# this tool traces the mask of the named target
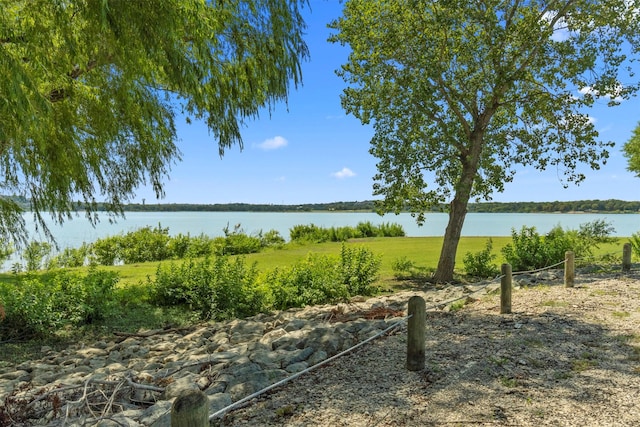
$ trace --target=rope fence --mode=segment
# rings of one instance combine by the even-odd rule
[[[510,264],[506,263],[501,266],[501,274],[474,291],[452,299],[437,303],[427,307],[424,299],[419,296],[412,296],[408,302],[408,314],[382,331],[333,356],[264,388],[237,401],[209,415],[208,410],[208,400],[202,391],[196,390],[187,390],[176,398],[171,409],[171,427],[202,427],[209,426],[210,421],[223,417],[226,413],[244,406],[254,399],[303,375],[319,368],[331,362],[356,350],[407,323],[407,350],[406,369],[410,371],[419,371],[424,369],[425,361],[426,312],[457,302],[482,291],[496,281],[500,280],[500,314],[511,314],[511,303],[512,281],[514,276],[538,273],[555,268],[564,264],[564,287],[573,287],[575,276],[575,258],[573,252],[567,250],[564,260],[543,268],[531,270],[512,272]],[[632,248],[630,242],[623,245],[622,271],[628,273],[631,269],[631,256]]]

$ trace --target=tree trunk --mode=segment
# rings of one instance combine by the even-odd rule
[[[456,191],[453,199],[450,205],[449,220],[444,236],[444,240],[436,272],[434,273],[433,280],[437,283],[444,283],[453,281],[456,254],[472,190],[478,169],[479,160],[482,152],[483,144],[483,130],[474,130],[470,137],[469,149],[460,154],[460,159],[462,168],[460,178],[456,186]]]
[[[455,259],[463,225],[465,220],[470,193],[466,192],[466,197],[458,192],[451,203],[451,208],[449,214],[449,220],[446,229],[437,269],[432,279],[437,283],[453,282],[453,275],[455,264]]]

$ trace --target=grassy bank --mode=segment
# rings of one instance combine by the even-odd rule
[[[11,363],[39,357],[40,348],[45,345],[60,349],[73,342],[111,339],[114,331],[134,332],[142,328],[151,329],[189,324],[198,321],[197,315],[185,307],[158,307],[145,303],[146,285],[148,278],[154,279],[159,265],[169,265],[171,261],[132,264],[99,268],[101,270],[112,271],[118,274],[119,280],[117,287],[126,306],[121,309],[122,315],[108,317],[94,323],[75,328],[69,327],[55,332],[45,339],[5,342],[0,348],[0,363]],[[393,268],[399,259],[411,264],[426,277],[436,267],[443,238],[433,237],[400,237],[395,238],[376,238],[354,239],[347,242],[346,246],[351,248],[364,247],[381,257],[379,276],[375,284],[384,292],[391,292],[421,285],[414,282],[397,279]],[[269,248],[261,252],[242,256],[248,266],[255,263],[257,272],[265,272],[294,265],[307,257],[309,253],[325,255],[339,255],[343,244],[332,242],[313,244],[288,244],[279,249]],[[466,253],[477,253],[485,248],[488,237],[465,237],[461,239],[457,255],[457,269],[462,280],[468,280],[463,275],[463,259]],[[620,238],[611,243],[604,244],[594,251],[595,256],[612,253],[619,258],[622,253],[622,245],[628,240]],[[499,265],[504,262],[501,249],[512,241],[511,237],[494,237],[492,253],[496,255],[495,264]],[[16,276],[10,273],[0,274],[0,282],[16,282]],[[72,269],[85,274],[89,268]],[[175,260],[175,264],[182,264],[183,260]],[[46,276],[48,272],[34,273]]]

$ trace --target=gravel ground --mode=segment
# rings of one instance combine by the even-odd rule
[[[509,425],[518,426],[640,426],[640,300],[640,274],[578,276],[574,288],[564,288],[558,280],[513,291],[512,314],[499,314],[500,299],[497,292],[473,294],[465,306],[457,310],[432,310],[427,313],[427,345],[425,370],[414,372],[406,370],[406,329],[400,329],[274,390],[227,414],[214,424],[225,426],[423,426]],[[428,296],[430,291],[405,293],[407,299],[412,295]]]

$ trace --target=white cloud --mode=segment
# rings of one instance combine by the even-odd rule
[[[589,86],[581,88],[579,91],[583,96],[588,94],[593,96],[597,98],[602,97],[607,98],[611,100],[616,102],[620,102],[625,99],[620,95],[623,91],[623,86],[620,84],[618,84],[611,93],[602,93],[594,89],[593,87]]]
[[[343,168],[343,169],[337,172],[332,173],[331,175],[336,178],[339,179],[343,179],[356,176],[356,174],[350,169],[346,167]]]
[[[267,139],[258,145],[259,148],[266,151],[278,149],[284,147],[288,145],[288,141],[281,136],[275,136],[275,137]]]
[[[275,179],[276,182],[284,182],[286,181],[286,177],[284,176],[280,176]]]
[[[554,25],[553,30],[551,37],[552,40],[558,42],[562,42],[567,40],[572,37],[573,34],[569,27],[568,23],[565,17],[561,17]],[[556,18],[558,11],[546,11],[542,17],[543,21],[550,23]]]

